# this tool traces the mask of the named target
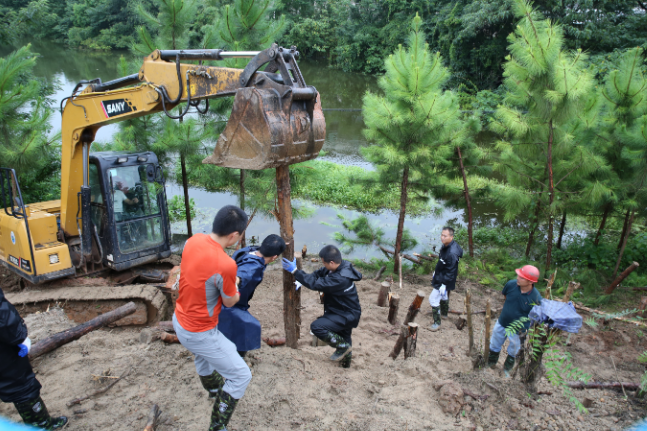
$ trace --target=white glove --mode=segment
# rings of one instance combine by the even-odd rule
[[[22,345],[23,344],[27,347],[28,351],[28,353],[31,349],[32,344],[30,338],[28,337],[23,341]]]
[[[296,289],[294,290],[299,290],[299,288],[303,285],[300,282],[296,281],[295,280]]]
[[[446,289],[446,285],[442,284],[440,288],[439,287],[439,291],[441,295],[445,295]]]

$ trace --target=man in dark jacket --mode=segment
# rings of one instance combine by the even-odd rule
[[[450,227],[443,227],[441,234],[441,241],[443,245],[440,250],[438,260],[432,280],[431,284],[433,288],[429,301],[432,308],[432,314],[434,322],[430,329],[433,331],[440,329],[441,321],[441,315],[447,317],[449,309],[449,298],[450,292],[454,290],[458,271],[458,264],[463,254],[463,250],[454,240],[454,230]]]
[[[315,320],[311,325],[311,330],[314,335],[336,349],[330,359],[334,361],[339,361],[344,368],[350,367],[352,356],[351,350],[352,346],[352,329],[357,327],[361,316],[361,310],[355,282],[362,279],[362,274],[356,270],[350,262],[343,260],[341,253],[338,248],[332,245],[327,245],[318,252],[324,266],[310,275],[296,268],[296,258],[292,262],[283,258],[283,268],[294,274],[297,281],[307,288],[324,293],[324,315]]]
[[[265,238],[259,247],[245,247],[235,252],[232,257],[237,263],[237,276],[240,280],[238,285],[240,296],[239,301],[232,307],[223,307],[220,314],[218,330],[236,345],[239,354],[244,357],[247,351],[259,349],[261,344],[261,326],[259,321],[249,313],[249,302],[252,298],[258,285],[262,282],[264,272],[268,264],[276,260],[285,249],[285,242],[280,236],[272,234]]]
[[[13,305],[7,301],[2,290],[0,288],[0,399],[4,402],[14,404],[25,424],[32,425],[48,430],[58,429],[66,425],[68,421],[67,417],[63,416],[56,418],[51,417],[40,395],[41,384],[36,379],[27,356],[31,347],[26,325]]]

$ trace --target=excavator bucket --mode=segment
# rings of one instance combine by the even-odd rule
[[[320,96],[317,92],[313,100],[294,100],[295,92],[289,92],[282,98],[274,89],[263,89],[248,87],[238,91],[235,98],[231,115],[227,125],[218,140],[213,154],[202,162],[232,168],[259,170],[297,163],[316,158],[322,148],[325,138],[325,121],[321,106]]]

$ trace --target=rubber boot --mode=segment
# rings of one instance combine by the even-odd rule
[[[514,366],[515,362],[515,357],[513,357],[508,354],[503,366],[504,370],[504,373],[507,378],[510,378],[510,373]]]
[[[238,402],[238,400],[234,399],[231,395],[224,391],[220,391],[220,394],[213,407],[209,431],[227,431],[226,425],[227,426],[232,416]]]
[[[449,300],[441,300],[440,303],[440,313],[442,317],[446,317],[448,316],[449,308]]]
[[[352,352],[349,352],[340,362],[341,367],[346,369],[350,368],[352,359]]]
[[[491,368],[494,368],[498,362],[500,354],[500,352],[496,352],[490,351],[487,362],[487,366]]]
[[[440,328],[441,323],[441,319],[440,308],[438,307],[432,307],[432,314],[434,322],[431,327],[431,331],[438,331]],[[442,300],[441,303],[442,305]]]
[[[332,332],[328,332],[323,340],[336,349],[332,356],[331,354],[330,360],[335,361],[339,361],[352,351],[352,345],[345,340],[338,334]]]
[[[20,403],[14,403],[15,406],[24,423],[28,425],[33,425],[39,428],[47,430],[54,430],[63,428],[68,422],[68,418],[64,416],[53,418],[49,415],[48,411],[40,396],[32,400]]]
[[[209,399],[217,399],[219,393],[223,387],[225,382],[224,378],[216,371],[213,371],[213,373],[207,376],[199,376],[202,384],[204,388],[209,394]]]

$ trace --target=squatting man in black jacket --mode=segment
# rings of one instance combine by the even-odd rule
[[[283,268],[289,272],[294,274],[297,281],[307,288],[324,293],[324,315],[315,320],[311,325],[311,330],[314,335],[336,349],[330,359],[334,361],[339,361],[342,367],[349,368],[352,360],[352,342],[351,337],[352,329],[357,327],[361,316],[361,310],[355,282],[362,279],[362,274],[356,270],[350,262],[343,260],[340,250],[332,245],[326,245],[319,253],[324,267],[310,274],[296,268],[296,258],[291,262],[283,257]]]
[[[46,430],[53,430],[61,428],[67,424],[68,420],[65,416],[54,418],[50,416],[46,407],[40,396],[41,385],[35,377],[27,355],[31,347],[31,342],[28,336],[27,327],[14,306],[7,301],[2,290],[0,288],[0,398],[3,402],[14,404],[25,424],[33,425]]]
[[[432,306],[432,314],[434,322],[430,329],[433,331],[440,329],[441,321],[441,315],[447,317],[449,309],[449,298],[450,292],[454,290],[458,271],[458,264],[463,254],[463,250],[454,240],[454,230],[450,227],[445,226],[442,230],[441,235],[441,241],[443,245],[439,252],[438,262],[437,262],[431,284],[433,288],[429,298],[430,305]]]

